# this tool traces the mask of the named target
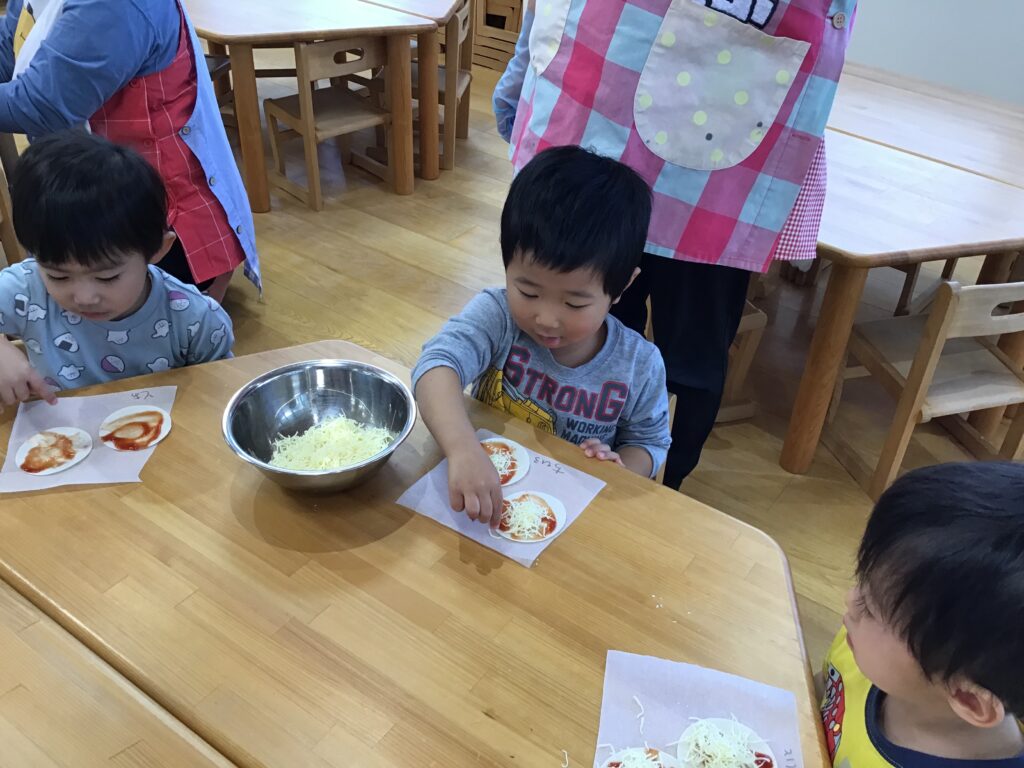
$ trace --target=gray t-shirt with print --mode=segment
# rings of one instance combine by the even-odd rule
[[[588,438],[598,438],[616,450],[627,445],[641,446],[650,453],[656,471],[665,459],[670,440],[665,367],[657,347],[610,315],[606,320],[607,339],[595,358],[573,369],[560,365],[553,357],[550,350],[535,343],[512,319],[505,289],[487,289],[479,294],[434,337],[426,343],[412,377],[414,388],[424,373],[441,365],[454,369],[464,387],[472,383],[474,397],[578,445]]]

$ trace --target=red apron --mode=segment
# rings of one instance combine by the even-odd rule
[[[225,211],[210,189],[219,180],[206,178],[201,164],[179,135],[193,115],[197,95],[196,64],[185,19],[182,15],[177,52],[169,67],[147,76],[134,78],[103,105],[89,120],[93,132],[119,144],[131,147],[149,161],[162,177],[168,196],[168,225],[180,239],[191,271],[198,284],[233,270],[245,261],[245,253],[228,221]]]

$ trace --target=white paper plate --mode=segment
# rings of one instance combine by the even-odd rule
[[[749,727],[739,721],[723,718],[708,718],[707,722],[716,725],[724,731],[732,728],[739,736],[745,736],[755,752],[763,754],[769,757],[776,768],[780,768],[773,753],[765,740]],[[682,734],[677,746],[677,764],[679,768],[702,768],[691,764],[685,759],[683,742],[687,738],[690,731],[695,725],[691,724]]]
[[[152,406],[143,406],[139,405],[123,408],[112,413],[105,418],[99,429],[99,437],[110,449],[122,451],[129,451],[144,450],[154,446],[163,440],[170,433],[172,426],[171,417],[167,412],[160,408]],[[156,438],[144,446],[137,448],[117,447],[113,442],[107,442],[106,438],[115,428],[115,423],[142,413],[159,413],[162,419],[161,429]]]
[[[644,751],[644,747],[638,747],[625,750],[621,750],[608,758],[601,764],[601,768],[611,768],[621,761],[626,753],[636,750]],[[658,759],[661,768],[680,768],[676,758],[670,754],[660,750],[656,750],[658,753]],[[654,768],[655,764],[651,762],[651,768]]]
[[[502,484],[504,488],[518,482],[526,476],[529,470],[531,461],[529,452],[521,445],[513,441],[503,438],[497,437],[483,440],[482,443],[495,443],[507,445],[512,449],[517,468],[515,473],[511,479],[507,482]]]
[[[21,445],[15,456],[17,465],[20,469],[25,462],[31,450],[44,442],[46,433],[56,433],[70,438],[75,454],[72,459],[62,464],[37,472],[25,472],[35,476],[45,476],[55,474],[66,470],[82,462],[91,452],[93,445],[92,439],[88,433],[80,429],[72,427],[56,427],[32,436]]]
[[[546,502],[553,512],[556,520],[556,527],[551,533],[540,539],[526,541],[515,539],[499,529],[491,529],[491,536],[504,538],[515,543],[524,544],[534,544],[552,538],[560,533],[566,524],[567,514],[564,504],[558,499],[546,493],[535,491],[519,491],[506,495],[505,500],[512,501],[524,495],[528,494],[539,498]]]

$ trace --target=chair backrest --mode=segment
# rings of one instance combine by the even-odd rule
[[[953,281],[940,286],[940,292],[950,292],[952,318],[945,336],[951,338],[994,336],[1011,333],[1024,332],[1024,282],[969,286],[962,286]],[[999,311],[1000,305],[1010,304],[1010,312],[1004,313]],[[936,302],[937,308],[944,302]]]
[[[473,0],[463,0],[462,4],[457,10],[455,14],[458,20],[459,26],[459,33],[458,38],[460,46],[466,41],[471,31],[471,12]]]
[[[296,57],[296,75],[300,82],[312,82],[351,75],[384,66],[386,60],[385,39],[381,37],[368,37],[310,43],[297,43],[295,47]]]

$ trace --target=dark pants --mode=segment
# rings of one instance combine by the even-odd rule
[[[168,253],[156,264],[164,271],[186,284],[195,285],[201,291],[207,290],[214,280],[208,280],[201,284],[197,284],[188,264],[185,252],[180,239],[176,239]]]
[[[744,309],[750,273],[736,268],[686,262],[645,253],[641,265],[642,273],[611,312],[625,324],[643,335],[647,322],[646,298],[650,297],[654,340],[665,361],[669,391],[677,396],[671,446],[667,457],[664,484],[676,489],[697,465],[704,444],[713,428],[722,397],[730,347],[735,337]]]

